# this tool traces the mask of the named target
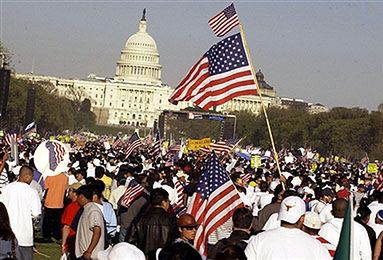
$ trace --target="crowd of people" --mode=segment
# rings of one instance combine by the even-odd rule
[[[165,259],[218,259],[332,259],[336,253],[347,208],[352,205],[353,238],[351,249],[354,259],[383,259],[383,164],[377,161],[378,172],[369,174],[365,163],[336,160],[332,157],[320,160],[298,150],[287,151],[288,156],[279,156],[279,166],[267,151],[254,150],[261,158],[260,164],[255,166],[246,158],[235,152],[217,154],[239,195],[243,205],[234,210],[229,220],[214,229],[207,242],[207,254],[203,254],[194,242],[197,231],[204,223],[197,223],[196,218],[188,210],[192,196],[196,192],[201,172],[206,169],[206,162],[211,154],[200,151],[181,152],[176,150],[154,152],[151,145],[141,146],[126,157],[126,144],[108,148],[101,140],[88,141],[81,146],[71,143],[69,169],[54,176],[44,176],[35,166],[34,152],[39,141],[25,141],[20,147],[18,166],[9,158],[5,143],[0,157],[0,259],[33,259],[35,243],[58,243],[62,249],[62,259]]]

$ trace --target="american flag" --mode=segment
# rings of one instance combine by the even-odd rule
[[[217,157],[213,151],[206,165],[197,185],[197,190],[193,195],[191,202],[187,210],[188,213],[193,215],[199,225],[194,242],[197,250],[206,257],[207,254],[207,248],[208,238],[210,234],[232,217],[232,215],[235,209],[244,206],[237,191],[224,168],[220,163]]]
[[[252,176],[250,173],[245,173],[241,175],[240,178],[241,178],[243,182],[248,183],[250,180]]]
[[[253,95],[257,94],[257,89],[246,54],[240,34],[235,34],[224,39],[211,47],[195,65],[191,69],[187,75],[171,94],[169,101],[176,105],[180,101],[193,101],[196,105],[207,111],[210,107],[220,105],[236,97],[246,95]]]
[[[65,153],[65,149],[63,145],[62,145],[56,141],[48,141],[45,143],[45,147],[48,149],[49,153],[49,166],[50,170],[55,171],[58,165],[63,161]]]
[[[230,31],[230,30],[239,25],[239,20],[233,3],[227,7],[222,11],[210,19],[208,22],[215,35],[218,37],[222,37],[223,36]]]
[[[174,209],[179,209],[183,207],[184,207],[184,188],[180,181],[178,180],[176,180],[174,184],[175,184],[175,188],[177,197],[176,198],[176,202],[174,206]]]
[[[150,152],[151,155],[156,157],[157,156],[158,156],[161,150],[161,141],[160,134],[161,133],[157,132],[155,141],[152,146],[149,152]]]
[[[142,146],[142,142],[141,142],[140,138],[136,132],[134,132],[130,138],[127,145],[128,145],[126,152],[126,158],[128,158],[133,151],[139,147]]]
[[[4,140],[7,145],[11,145],[14,141],[15,143],[17,139],[17,134],[15,133],[7,133],[5,136]]]
[[[223,141],[219,141],[215,143],[211,143],[211,149],[215,151],[217,153],[230,153],[234,146],[235,145],[230,145]]]
[[[378,175],[374,182],[373,183],[373,187],[374,185],[375,189],[381,192],[383,191],[383,175],[382,173],[378,173]]]
[[[117,136],[112,145],[112,149],[114,150],[116,149],[123,144],[123,141]]]
[[[230,153],[231,151],[234,147],[234,145],[230,144],[225,143],[227,142],[222,141],[218,141],[218,142],[210,144],[210,148],[206,147],[203,147],[199,149],[204,152],[209,152],[212,150],[214,150],[217,154],[224,153]]]
[[[128,186],[125,192],[121,198],[120,201],[120,205],[124,207],[129,208],[130,205],[144,192],[144,188],[135,180],[134,179],[130,181]]]

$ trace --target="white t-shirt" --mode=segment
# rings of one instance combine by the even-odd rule
[[[375,223],[376,214],[381,210],[383,210],[383,204],[381,203],[376,202],[378,201],[372,201],[368,206],[368,207],[371,211],[369,222],[367,224],[371,226],[373,226]],[[378,233],[377,236],[379,235]]]
[[[269,218],[263,227],[262,230],[269,230],[274,229],[280,227],[281,223],[281,222],[279,219],[278,221],[279,213],[273,213]]]
[[[295,228],[291,228],[279,227],[279,228],[268,230],[251,237],[245,251],[247,259],[256,260],[270,260],[268,259],[289,260],[308,259],[312,260],[319,259],[321,260],[332,259],[327,249],[317,240],[313,238],[299,229]]]
[[[355,260],[360,259],[366,260],[368,259],[372,259],[372,255],[369,237],[367,232],[365,228],[357,222],[353,221],[353,229],[354,235],[353,246],[354,250],[353,254]],[[337,246],[339,241],[341,231],[343,222],[343,219],[339,218],[333,218],[321,227],[319,234],[321,236],[335,246]]]
[[[41,204],[38,193],[35,189],[31,188],[28,184],[21,182],[14,182],[7,185],[3,188],[2,193],[0,199],[6,207],[8,212],[11,227],[17,239],[20,246],[24,246],[26,247],[33,246],[33,234],[32,217],[36,217],[41,214]]]

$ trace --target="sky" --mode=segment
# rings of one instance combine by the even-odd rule
[[[230,1],[106,1],[0,0],[0,31],[1,41],[12,54],[12,67],[19,73],[33,72],[39,75],[47,75],[68,78],[85,78],[92,73],[113,78],[120,52],[128,38],[137,31],[143,8],[147,9],[147,18],[148,32],[155,40],[160,53],[160,62],[162,66],[162,81],[175,88],[193,65],[219,38],[214,36],[207,23],[210,18],[231,3]],[[309,102],[320,103],[330,107],[360,107],[375,111],[378,105],[383,102],[383,0],[379,1],[234,1],[237,12],[244,29],[256,70],[261,69],[267,82],[276,89],[278,96],[304,99]],[[232,33],[239,32],[236,28]]]

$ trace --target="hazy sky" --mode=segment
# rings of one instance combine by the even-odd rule
[[[208,19],[232,2],[226,1],[34,1],[2,0],[1,40],[12,53],[13,67],[20,73],[30,72],[34,62],[34,73],[72,78],[86,78],[91,72],[101,76],[113,77],[120,52],[129,36],[136,32],[143,7],[147,8],[148,31],[156,41],[160,54],[160,62],[163,66],[162,81],[174,87],[186,74],[189,69],[218,38],[213,35],[207,23]],[[339,106],[353,107],[357,106],[375,110],[383,100],[383,1],[235,1],[237,12],[245,30],[256,70],[261,69],[265,75],[266,81],[276,89],[279,96],[302,98],[310,102],[321,103],[330,107]]]

